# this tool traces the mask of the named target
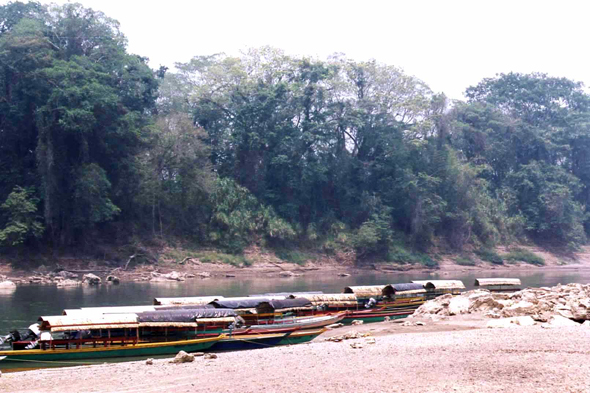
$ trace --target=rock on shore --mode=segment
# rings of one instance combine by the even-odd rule
[[[553,324],[562,323],[558,317],[578,321],[590,320],[590,285],[574,284],[566,284],[553,287],[531,288],[512,293],[493,293],[486,290],[475,290],[466,292],[458,296],[444,295],[427,302],[415,311],[413,317],[449,316],[462,314],[481,313],[490,318],[508,318],[528,316],[537,321]]]
[[[5,281],[0,281],[0,290],[7,290],[5,289],[11,290],[16,288],[16,284],[13,282],[9,280],[3,280]]]

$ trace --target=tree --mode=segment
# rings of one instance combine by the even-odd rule
[[[43,204],[44,221],[53,244],[57,246],[72,244],[97,224],[111,220],[131,199],[128,188],[130,173],[128,169],[142,146],[150,124],[150,113],[154,108],[158,84],[145,59],[125,53],[126,39],[120,31],[118,23],[99,12],[74,4],[44,8],[35,3],[26,6],[21,3],[12,3],[0,9],[0,25],[4,29],[0,38],[0,55],[5,66],[2,77],[5,88],[1,93],[0,116],[2,139],[0,150],[8,153],[0,158],[0,192],[5,192],[16,184],[38,187]],[[10,171],[13,160],[21,164]],[[80,207],[87,202],[93,202],[92,206]]]
[[[5,201],[0,207],[7,215],[8,219],[4,228],[0,232],[0,245],[9,246],[20,246],[30,239],[40,238],[44,230],[43,226],[37,213],[37,205],[40,201],[34,197],[34,191],[25,189],[17,185]]]

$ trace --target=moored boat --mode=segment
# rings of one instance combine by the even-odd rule
[[[63,342],[56,340],[48,341],[43,349],[31,349],[0,351],[0,357],[4,357],[0,364],[12,362],[54,362],[87,360],[103,358],[134,357],[153,356],[175,354],[182,350],[188,352],[204,351],[210,348],[220,340],[226,338],[225,334],[214,337],[166,342],[136,343],[121,340],[113,339],[107,343],[89,340],[81,340],[77,342],[69,342],[69,347]]]
[[[482,289],[486,289],[492,292],[514,292],[520,290],[522,284],[520,279],[516,278],[479,278],[475,280],[474,285]]]
[[[295,331],[285,336],[279,343],[279,345],[291,345],[303,343],[311,341],[324,332],[328,329],[324,327],[324,328]]]
[[[279,345],[282,340],[291,333],[287,333],[275,333],[253,334],[241,334],[228,336],[218,341],[212,349],[216,351],[227,351],[242,350],[266,348]]]

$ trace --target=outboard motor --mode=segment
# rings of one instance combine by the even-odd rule
[[[373,307],[377,304],[377,302],[374,298],[370,298],[368,302],[365,304],[365,308],[369,309]]]
[[[0,345],[2,345],[5,343],[9,343],[21,340],[21,336],[18,330],[12,330],[8,335],[0,337]]]

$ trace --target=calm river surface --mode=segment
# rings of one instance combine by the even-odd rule
[[[103,285],[96,287],[78,286],[80,287],[58,288],[54,286],[35,286],[31,285],[19,286],[12,292],[0,292],[0,335],[14,328],[25,328],[36,321],[40,315],[60,315],[64,309],[98,306],[133,305],[150,305],[155,297],[193,296],[207,295],[242,296],[261,293],[299,291],[322,291],[328,293],[341,293],[346,285],[376,285],[403,282],[408,282],[414,279],[461,279],[468,289],[472,288],[476,277],[520,277],[524,287],[552,286],[561,283],[590,283],[590,270],[575,270],[541,271],[536,270],[529,273],[525,271],[460,273],[441,276],[424,274],[406,274],[369,272],[340,278],[333,273],[319,273],[290,278],[251,278],[194,279],[183,282],[128,282],[117,286]]]

